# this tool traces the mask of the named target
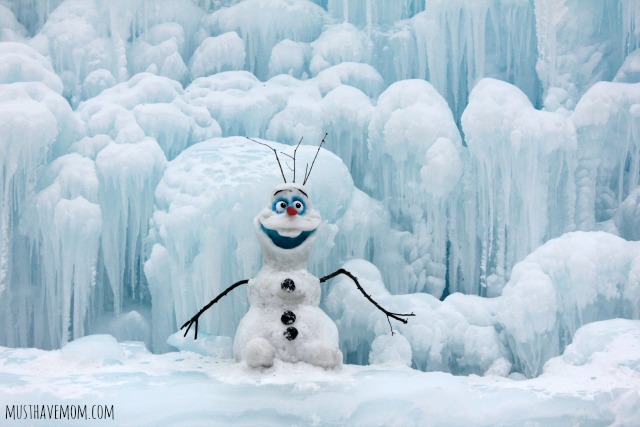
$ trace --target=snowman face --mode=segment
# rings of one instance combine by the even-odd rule
[[[321,223],[321,218],[319,213],[311,207],[305,188],[293,183],[279,185],[273,190],[270,208],[264,209],[258,216],[260,231],[268,237],[272,244],[282,249],[293,249],[303,244],[317,229]]]

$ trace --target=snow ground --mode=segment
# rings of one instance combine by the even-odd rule
[[[6,419],[8,409],[15,405],[113,405],[113,420],[89,420],[98,425],[164,426],[249,425],[465,426],[599,426],[604,425],[637,426],[640,421],[640,321],[615,319],[586,325],[577,332],[574,341],[561,356],[552,359],[546,364],[542,375],[534,379],[508,378],[493,376],[456,376],[441,372],[421,372],[401,365],[385,364],[363,366],[345,365],[337,370],[326,370],[301,363],[293,364],[277,361],[271,369],[255,370],[233,360],[187,350],[153,355],[139,342],[118,342],[110,335],[92,335],[77,340],[58,350],[0,348],[0,402],[4,403],[1,425],[81,425],[88,420]],[[222,355],[232,340],[219,338],[208,351]],[[196,347],[191,341],[192,349],[202,351],[204,347]],[[179,340],[185,347],[190,340]]]

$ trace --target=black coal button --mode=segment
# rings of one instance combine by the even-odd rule
[[[291,311],[287,310],[282,314],[281,319],[282,323],[286,325],[290,325],[294,323],[296,319],[296,315]]]
[[[298,330],[294,327],[288,327],[284,333],[283,335],[290,341],[295,340],[298,335]]]
[[[293,280],[289,278],[286,278],[281,284],[281,289],[285,291],[286,292],[293,292],[295,289],[295,284]]]

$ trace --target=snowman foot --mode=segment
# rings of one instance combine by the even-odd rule
[[[271,367],[273,364],[275,356],[275,350],[271,344],[264,338],[254,338],[247,343],[243,352],[243,358],[248,364],[250,366],[254,368],[263,367]]]
[[[341,366],[343,357],[342,353],[337,346],[320,341],[314,341],[304,346],[304,353],[306,356],[304,361],[313,365],[325,368],[336,368]]]

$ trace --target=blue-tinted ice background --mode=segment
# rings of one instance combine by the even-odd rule
[[[129,0],[0,1],[0,346],[0,401],[8,403],[115,403],[117,423],[136,425],[232,424],[365,425],[640,425],[640,153],[640,0],[397,0]],[[417,314],[391,336],[387,320],[345,279],[325,284],[322,306],[337,323],[346,364],[340,372],[280,363],[261,373],[230,361],[231,339],[247,307],[245,290],[237,289],[203,316],[197,342],[175,333],[179,326],[232,282],[254,276],[262,263],[251,220],[269,201],[269,190],[282,179],[272,152],[243,138],[260,138],[288,153],[303,136],[298,165],[310,163],[325,132],[329,134],[308,182],[311,199],[325,220],[308,269],[318,277],[346,266],[385,308]]]

